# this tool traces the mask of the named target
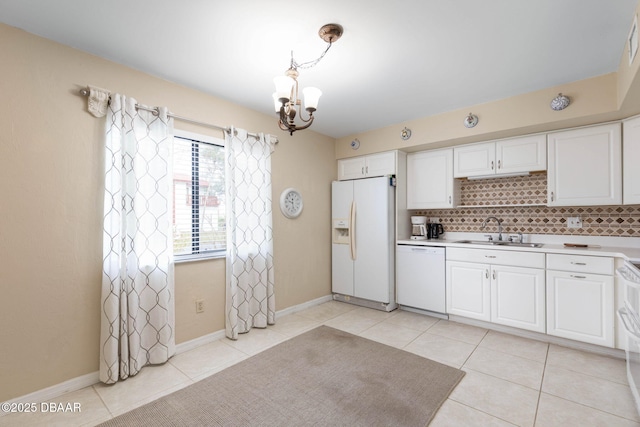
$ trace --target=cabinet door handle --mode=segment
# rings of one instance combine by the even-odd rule
[[[493,259],[497,257],[495,256],[485,255],[485,258],[489,258]]]
[[[554,193],[552,190],[551,195],[551,200],[553,203],[554,199]]]
[[[498,160],[497,166],[498,164],[498,169],[502,168],[501,167],[501,160]]]
[[[587,264],[583,262],[571,262],[572,265],[575,265],[586,266]]]
[[[570,275],[570,277],[578,279],[586,279],[586,276],[572,275]]]
[[[363,166],[362,169],[361,174],[364,175],[365,173],[365,169]]]
[[[452,196],[449,196],[448,201],[449,199],[449,204],[453,203],[452,202]]]
[[[492,272],[492,277],[495,281],[496,278],[496,274],[494,269]]]
[[[491,161],[491,170],[494,170],[494,161]]]
[[[366,172],[368,175],[368,166],[366,166]]]
[[[489,276],[489,272],[488,268],[485,272],[485,276],[488,280]]]

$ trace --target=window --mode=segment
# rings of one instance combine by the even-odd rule
[[[173,233],[174,253],[176,260],[206,257],[223,255],[226,249],[225,188],[224,141],[219,139],[176,130],[174,139],[173,184]]]

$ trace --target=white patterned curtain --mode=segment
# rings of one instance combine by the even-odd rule
[[[274,149],[270,136],[260,134],[258,138],[248,136],[246,131],[232,128],[226,138],[226,198],[227,202],[226,313],[226,337],[236,340],[239,333],[246,333],[253,327],[263,328],[275,323],[275,310],[272,223],[271,171],[271,154]]]
[[[137,100],[117,94],[112,96],[108,111],[106,136],[102,299],[100,353],[100,380],[108,384],[137,374],[144,365],[165,363],[175,352],[174,272],[173,265],[171,222],[172,202],[172,121],[166,108],[159,108],[155,114],[135,107]]]

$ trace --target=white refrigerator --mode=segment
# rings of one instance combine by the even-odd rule
[[[332,187],[332,290],[334,299],[388,311],[396,308],[395,298],[394,237],[395,188],[389,176],[348,181],[333,181]]]

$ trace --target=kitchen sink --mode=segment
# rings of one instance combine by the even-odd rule
[[[454,242],[454,243],[471,244],[479,245],[502,246],[527,247],[539,248],[544,245],[540,243],[523,243],[503,241],[485,241],[463,240]]]

